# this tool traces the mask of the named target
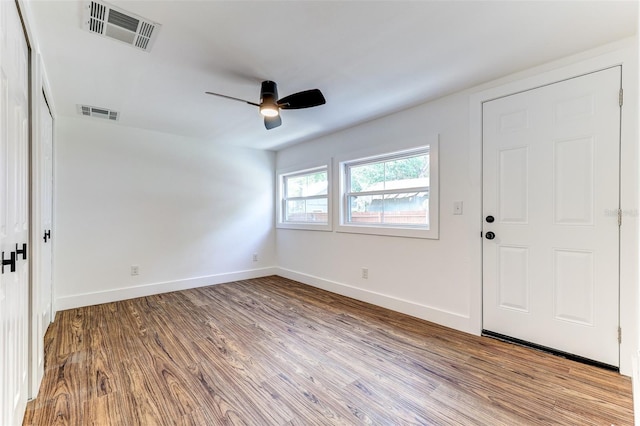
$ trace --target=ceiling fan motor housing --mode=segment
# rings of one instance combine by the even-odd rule
[[[277,84],[272,81],[263,81],[261,85],[261,104],[269,104],[276,105],[278,99]]]

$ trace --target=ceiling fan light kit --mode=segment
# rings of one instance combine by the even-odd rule
[[[261,85],[261,92],[260,111],[263,116],[268,117],[274,117],[279,115],[279,109],[277,104],[277,100],[278,96],[276,83],[269,81],[263,81]]]
[[[261,114],[264,118],[264,125],[267,130],[280,126],[282,122],[279,112],[280,109],[300,109],[313,107],[323,105],[326,101],[322,93],[319,89],[313,89],[295,93],[278,100],[277,83],[268,80],[261,83],[260,100],[259,104],[249,101],[213,92],[204,92],[207,94],[213,95],[250,104],[248,105],[258,106]]]
[[[260,110],[260,112],[263,116],[268,117],[274,117],[279,115],[279,113],[278,109],[276,105],[261,105]]]

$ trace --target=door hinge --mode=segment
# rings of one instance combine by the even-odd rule
[[[622,340],[622,331],[621,327],[618,327],[618,343],[621,344]]]
[[[618,209],[617,215],[618,219],[618,226],[621,227],[622,223],[622,209]]]
[[[620,88],[619,93],[619,106],[622,107],[623,105],[623,90],[624,89]]]

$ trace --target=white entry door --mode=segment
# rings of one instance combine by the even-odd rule
[[[621,67],[608,69],[487,102],[483,107],[483,328],[488,331],[613,366],[619,366],[618,320],[619,306],[619,226],[620,102]]]
[[[21,424],[26,404],[28,389],[29,283],[29,257],[26,244],[29,240],[29,124],[28,80],[29,72],[28,57],[29,51],[16,3],[11,1],[0,1],[0,81],[0,248],[2,259],[2,272],[0,276],[0,424],[5,425]]]

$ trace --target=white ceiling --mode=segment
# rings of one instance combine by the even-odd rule
[[[262,149],[276,149],[375,118],[521,70],[635,34],[637,27],[637,5],[635,1],[304,1],[113,1],[109,3],[163,25],[151,52],[142,52],[115,40],[99,37],[82,29],[82,1],[31,0],[35,29],[47,72],[57,116],[77,116],[77,103],[109,108],[121,112],[118,126],[130,126]],[[328,103],[317,108],[282,112],[283,126],[267,131],[256,107],[203,94],[208,90],[258,102],[261,80],[276,80],[281,97],[305,89],[320,88]]]

